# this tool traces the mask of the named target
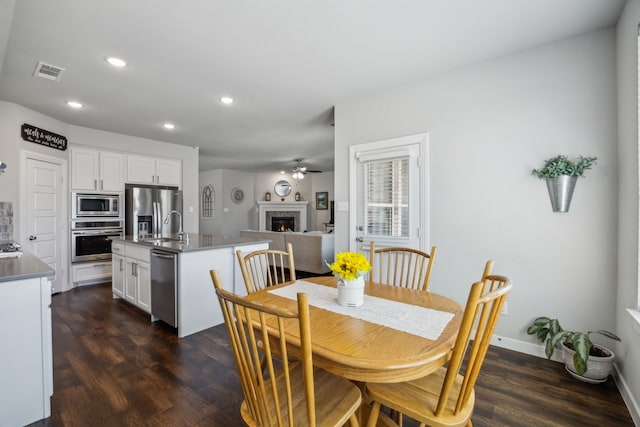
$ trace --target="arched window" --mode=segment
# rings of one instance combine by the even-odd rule
[[[215,215],[214,202],[214,191],[212,185],[206,185],[202,191],[202,199],[201,203],[202,209],[202,218],[209,218],[213,219]]]

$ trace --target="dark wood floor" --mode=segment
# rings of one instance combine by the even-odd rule
[[[54,394],[52,400],[52,417],[34,425],[43,426],[242,426],[238,410],[242,397],[225,331],[222,325],[179,340],[170,327],[150,323],[147,315],[119,300],[111,300],[110,285],[94,285],[53,296]],[[570,377],[558,363],[498,348],[491,348],[476,387],[476,408],[472,419],[475,426],[633,426],[632,420],[612,379],[600,385],[581,383]],[[410,421],[404,425],[413,426],[417,425]]]

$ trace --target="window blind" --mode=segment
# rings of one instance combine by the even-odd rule
[[[364,199],[359,202],[361,219],[359,223],[364,225],[366,236],[389,237],[409,237],[409,231],[409,156],[402,158],[378,160],[379,159],[361,161],[358,173],[359,177],[358,181],[362,191],[357,192]]]

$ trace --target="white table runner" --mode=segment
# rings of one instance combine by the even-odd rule
[[[310,305],[333,312],[384,326],[432,340],[436,340],[440,335],[448,323],[454,316],[454,314],[386,299],[365,295],[363,305],[358,307],[347,307],[337,304],[337,288],[324,286],[301,280],[297,280],[294,284],[280,288],[268,291],[272,294],[293,300],[297,300],[297,293],[302,292],[308,294],[308,301]]]

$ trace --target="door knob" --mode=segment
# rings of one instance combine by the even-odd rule
[[[32,241],[37,239],[37,236],[31,235],[29,236],[29,240],[30,240]]]
[[[356,240],[357,242],[362,243],[364,241],[363,237],[357,237]]]

